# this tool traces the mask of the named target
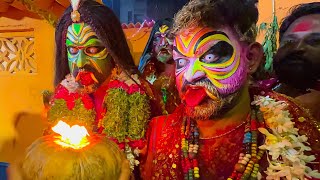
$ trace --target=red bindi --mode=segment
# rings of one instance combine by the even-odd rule
[[[309,21],[305,22],[302,22],[297,25],[293,28],[292,32],[298,32],[309,31],[312,27],[313,23]]]

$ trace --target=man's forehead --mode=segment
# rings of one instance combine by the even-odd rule
[[[314,15],[309,15],[301,17],[294,21],[290,26],[287,31],[287,33],[293,33],[310,32],[320,32],[320,14],[312,14]]]
[[[202,35],[209,32],[214,31],[217,29],[206,27],[207,28],[203,27],[193,27],[191,28],[185,29],[180,31],[180,33],[178,35],[182,38],[187,38],[191,36],[194,36],[196,34]]]
[[[83,35],[90,32],[91,33],[95,33],[91,27],[91,26],[85,23],[72,23],[72,24],[68,26],[68,31],[73,33],[74,35],[78,36]]]
[[[177,34],[176,39],[180,39],[187,44],[191,44],[189,43],[193,40],[197,40],[206,34],[210,32],[214,31],[216,30],[212,28],[197,27],[193,28],[185,29],[181,31]]]

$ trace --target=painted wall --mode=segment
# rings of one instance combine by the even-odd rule
[[[42,97],[42,91],[46,89],[53,89],[52,85],[53,79],[53,61],[54,39],[54,28],[45,21],[35,18],[15,9],[9,9],[7,13],[3,14],[0,14],[0,36],[9,37],[8,40],[13,42],[10,46],[17,40],[17,41],[26,34],[33,36],[34,44],[27,50],[22,48],[21,52],[16,52],[16,55],[25,57],[29,56],[25,53],[33,48],[35,61],[33,65],[35,66],[35,73],[29,73],[22,70],[17,70],[14,74],[0,70],[0,82],[1,86],[0,93],[0,137],[4,138],[3,133],[7,136],[13,135],[10,126],[12,126],[14,122],[19,121],[17,125],[18,130],[15,142],[11,141],[4,145],[2,149],[0,147],[0,161],[6,161],[11,162],[16,155],[21,154],[28,145],[37,137],[41,135],[42,127],[41,113],[43,108]],[[4,60],[4,56],[8,51],[4,51],[0,57],[0,63]],[[27,61],[22,61],[18,63],[27,63]],[[2,32],[9,32],[7,35]],[[18,46],[14,48],[20,48]]]

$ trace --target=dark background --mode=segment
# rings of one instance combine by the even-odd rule
[[[122,23],[133,23],[142,22],[147,19],[147,21],[156,20],[166,18],[173,18],[175,13],[184,5],[190,0],[103,0],[104,4],[113,9],[113,10],[119,18]]]

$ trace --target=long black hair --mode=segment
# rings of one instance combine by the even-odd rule
[[[80,14],[80,21],[85,23],[91,26],[94,31],[107,49],[113,60],[120,68],[124,70],[129,74],[137,73],[138,71],[135,65],[128,46],[124,33],[122,29],[121,24],[117,17],[110,8],[107,7],[92,0],[86,0],[81,2],[78,10]],[[54,84],[57,85],[64,79],[66,75],[70,73],[68,65],[66,42],[66,36],[68,27],[72,24],[71,16],[72,8],[71,6],[66,9],[64,13],[60,19],[57,25],[55,33],[56,52],[55,61],[55,77]]]

